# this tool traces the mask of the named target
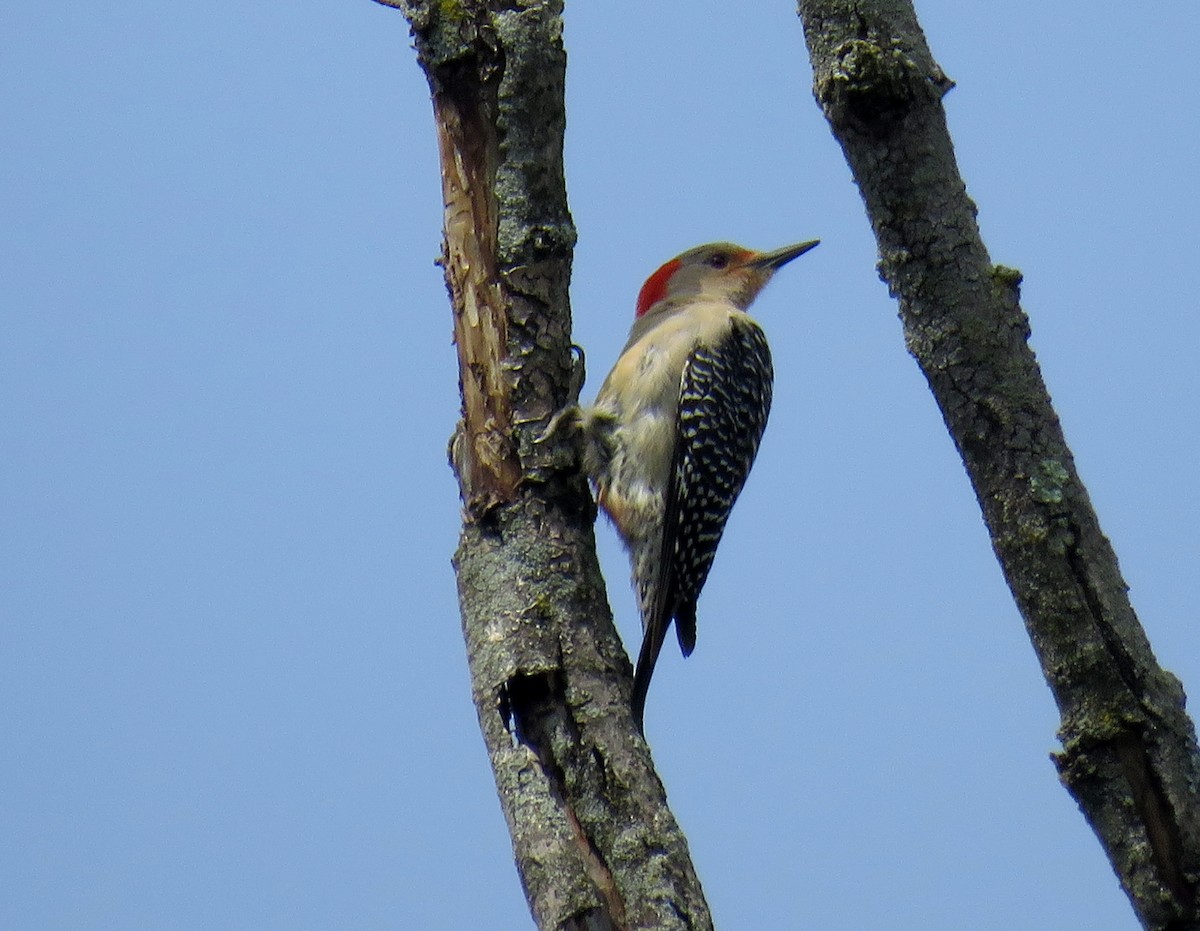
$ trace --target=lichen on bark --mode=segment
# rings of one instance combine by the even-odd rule
[[[473,697],[530,910],[541,929],[708,929],[713,925],[682,834],[670,812],[646,745],[633,726],[628,704],[632,669],[612,622],[595,553],[593,504],[566,438],[541,436],[549,418],[568,401],[575,372],[567,291],[575,233],[567,207],[562,162],[565,69],[560,2],[418,2],[386,0],[408,17],[433,102],[446,204],[442,261],[452,307],[463,409],[450,452],[464,506],[462,535],[454,558]]]
[[[1141,921],[1148,929],[1200,928],[1197,894],[1200,885],[1200,756],[1179,681],[1159,667],[1129,601],[1114,552],[1102,531],[1063,435],[1029,342],[1030,323],[1019,303],[1020,272],[992,264],[976,224],[976,212],[958,172],[940,98],[954,85],[932,59],[911,4],[905,0],[801,0],[799,7],[814,71],[814,91],[855,175],[879,246],[881,276],[897,299],[907,346],[924,373],[971,479],[993,546],[1061,713],[1059,774],[1096,833]]]

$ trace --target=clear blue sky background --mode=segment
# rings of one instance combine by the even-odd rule
[[[527,929],[530,925],[469,697],[451,566],[459,509],[444,450],[458,410],[449,314],[439,271],[440,201],[430,105],[399,14],[371,3],[169,4],[9,4],[0,16],[0,303],[0,927],[15,929]],[[722,929],[1133,929],[1137,924],[1099,848],[1049,763],[1058,716],[996,565],[967,482],[874,269],[875,247],[844,161],[813,102],[799,24],[788,2],[727,3],[570,3],[568,181],[579,238],[573,289],[576,339],[588,349],[594,387],[623,342],[639,283],[665,258],[702,241],[730,238],[762,249],[817,236],[824,244],[785,271],[756,306],[773,342],[779,376],[772,424],[701,604],[699,646],[687,663],[668,649],[651,692],[647,733]],[[1078,460],[1161,662],[1200,690],[1197,303],[1198,127],[1195,0],[1169,0],[1145,11],[1114,3],[928,3],[918,5],[937,58],[959,86],[946,100],[961,163],[994,259],[1023,269],[1034,344]],[[608,527],[600,527],[602,556],[626,641],[638,637],[625,563]]]

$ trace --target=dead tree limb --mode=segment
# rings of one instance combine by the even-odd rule
[[[450,451],[464,506],[461,538],[454,561],[474,699],[527,899],[540,929],[709,929],[712,922],[682,834],[666,804],[665,794],[629,712],[631,668],[611,618],[597,561],[592,527],[595,510],[568,442],[561,438],[537,442],[552,413],[568,401],[573,378],[568,287],[575,232],[567,208],[562,162],[565,60],[561,39],[561,0],[512,4],[479,0],[384,0],[407,16],[432,96],[445,202],[443,266],[453,312],[463,409]]]
[[[799,10],[814,71],[814,91],[857,180],[878,243],[881,275],[897,299],[908,348],[925,375],[973,484],[992,543],[1060,710],[1062,751],[1054,756],[1061,778],[1094,829],[1145,928],[1199,928],[1200,840],[1200,756],[1181,684],[1158,665],[1129,601],[1113,549],[1103,533],[1076,468],[1029,344],[1029,320],[1019,305],[1019,272],[992,263],[979,235],[974,209],[959,175],[941,101],[952,84],[932,58],[909,0],[800,0]]]

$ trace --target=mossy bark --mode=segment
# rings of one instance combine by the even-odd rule
[[[1102,531],[1073,461],[1029,343],[1030,323],[1019,304],[1020,273],[991,263],[956,163],[940,99],[953,85],[933,59],[908,0],[800,0],[799,9],[814,70],[814,92],[854,173],[878,242],[881,275],[898,301],[907,346],[925,375],[973,484],[995,550],[1060,711],[1062,751],[1054,756],[1061,778],[1093,827],[1145,928],[1200,928],[1197,894],[1200,881],[1200,756],[1181,684],[1158,665],[1128,598],[1113,549]]]
[[[405,13],[430,87],[438,136],[445,207],[442,263],[452,304],[463,409],[450,449],[465,509],[455,564],[473,695],[527,899],[540,929],[707,929],[713,926],[686,845],[629,711],[631,667],[611,618],[595,553],[594,507],[567,436],[538,440],[552,414],[568,402],[572,384],[578,384],[571,351],[568,287],[575,232],[567,209],[562,160],[565,60],[561,37],[561,2],[491,3],[478,0],[381,0]]]

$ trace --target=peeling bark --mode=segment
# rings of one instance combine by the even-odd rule
[[[595,510],[567,437],[538,438],[578,380],[572,360],[567,289],[575,234],[567,208],[562,166],[564,65],[559,0],[514,4],[476,0],[381,0],[403,11],[412,28],[420,64],[430,85],[439,143],[445,208],[442,264],[452,305],[463,408],[450,451],[464,506],[462,534],[454,561],[474,700],[526,896],[540,929],[710,929],[712,922],[683,837],[669,809],[646,744],[634,728],[629,708],[632,671],[607,605],[592,533]]]
[[[1062,780],[1098,836],[1144,927],[1175,930],[1200,927],[1200,808],[1200,756],[1181,683],[1159,667],[1127,596],[1114,551],[1104,536],[1061,430],[1029,343],[1029,322],[1019,303],[1020,272],[991,264],[955,161],[940,98],[953,86],[932,58],[908,0],[800,0],[799,9],[814,70],[814,92],[854,173],[878,242],[881,275],[898,301],[907,347],[924,372],[973,484],[992,543],[1060,711],[1062,751],[1054,759]]]

